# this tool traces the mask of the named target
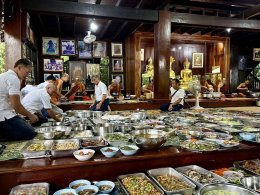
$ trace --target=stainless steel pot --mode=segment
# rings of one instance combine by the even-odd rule
[[[111,133],[113,133],[116,128],[116,125],[113,123],[98,123],[94,128],[94,134],[97,136],[103,137],[108,134]]]
[[[161,130],[149,129],[146,129],[142,130],[138,130],[132,131],[132,138],[137,145],[141,148],[149,150],[152,149],[156,149],[160,147],[165,143],[167,138],[167,134],[163,131]]]

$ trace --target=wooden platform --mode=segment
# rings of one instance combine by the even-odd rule
[[[233,162],[248,159],[260,158],[260,145],[244,143],[239,145],[241,146],[230,149],[222,149],[218,151],[206,152],[190,152],[177,147],[164,147],[158,150],[150,151],[141,150],[136,155],[128,157],[122,155],[119,151],[116,157],[110,158],[106,158],[100,153],[95,154],[93,158],[88,161],[80,162],[73,157],[57,158],[46,158],[22,160],[15,160],[0,162],[0,181],[1,187],[0,194],[9,194],[12,187],[22,183],[45,182],[50,183],[52,191],[66,187],[71,181],[84,178],[91,181],[104,180],[106,179],[115,181],[119,175],[140,172],[145,172],[149,169],[163,167],[176,167],[195,164],[208,169],[213,169],[232,166]]]
[[[236,107],[255,106],[256,104],[256,99],[254,98],[224,98],[222,99],[201,99],[200,102],[200,106],[204,107],[205,108],[211,108],[230,107]],[[127,110],[146,109],[144,110],[153,109],[159,109],[162,104],[169,102],[169,100],[164,99],[166,100],[157,100],[137,101],[139,100],[133,101],[133,100],[128,101],[112,102],[110,104],[111,110]],[[65,103],[59,106],[59,107],[65,111],[70,110],[88,110],[90,105],[90,102],[86,101],[86,102],[81,101],[79,102],[74,101],[76,102],[71,102]],[[186,99],[185,102],[184,108],[189,108],[195,105],[195,99]]]

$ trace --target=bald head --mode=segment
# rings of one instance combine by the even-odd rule
[[[51,83],[49,83],[46,87],[46,89],[49,95],[51,95],[58,90],[57,89],[57,88],[55,84]]]

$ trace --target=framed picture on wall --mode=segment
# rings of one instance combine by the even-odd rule
[[[59,55],[59,38],[49,37],[42,37],[42,54],[45,55]]]
[[[92,45],[93,44],[89,43],[90,44],[84,43],[84,41],[78,41],[78,52],[79,58],[84,59],[88,58],[92,58]]]
[[[116,58],[117,59],[113,58],[112,61],[112,71],[115,72],[123,72],[123,59],[121,58],[122,59]]]
[[[43,63],[44,71],[63,71],[63,59],[56,59],[52,58],[50,59],[43,59]]]
[[[111,46],[112,56],[115,56],[122,57],[123,53],[122,43],[111,43]]]
[[[75,44],[75,40],[61,40],[61,55],[65,55],[72,56],[76,55]]]
[[[85,69],[86,63],[83,61],[69,61],[70,79],[71,84],[73,81],[74,83],[74,81],[76,77],[79,78],[80,81],[85,80],[86,76],[85,71],[86,73]]]
[[[98,58],[105,57],[107,55],[107,51],[106,42],[97,41],[93,43],[93,56],[94,58]]]
[[[121,86],[121,90],[124,90],[124,75],[122,74],[112,74],[112,79],[115,79]]]
[[[44,73],[44,81],[46,81],[47,77],[52,74],[48,73]]]
[[[60,74],[58,72],[57,74],[53,74],[53,75],[56,79],[60,79]]]
[[[260,48],[254,48],[253,51],[253,60],[256,61],[260,61]]]
[[[193,53],[192,64],[192,68],[203,68],[203,53]]]

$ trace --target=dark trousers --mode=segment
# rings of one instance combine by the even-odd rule
[[[161,111],[169,111],[168,109],[170,105],[170,103],[165,103],[167,104],[163,104],[160,108]],[[170,111],[177,111],[178,111],[182,109],[183,107],[183,105],[182,104],[178,104],[172,107],[174,108]]]
[[[109,99],[106,99],[102,104],[100,108],[101,109],[96,109],[96,105],[101,101],[95,102],[95,104],[89,108],[91,109],[89,110],[98,111],[108,111]]]
[[[20,117],[19,116],[15,116],[15,117],[8,119],[5,120],[0,122],[0,135],[1,139],[3,139],[7,141],[22,140],[26,140],[33,139],[36,135],[37,134],[34,130],[34,129],[30,124]]]

